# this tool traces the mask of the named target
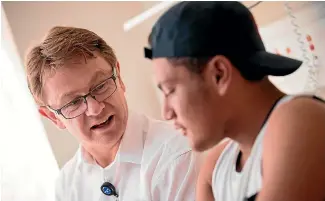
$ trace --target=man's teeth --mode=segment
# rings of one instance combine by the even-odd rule
[[[109,119],[106,120],[101,123],[95,125],[95,127],[99,126],[106,123],[108,120]]]
[[[104,121],[98,125],[103,124],[107,121],[109,120],[106,120]]]
[[[92,128],[96,128],[108,123],[108,122],[112,120],[113,116],[108,117],[107,119],[100,123],[93,126],[92,127]]]

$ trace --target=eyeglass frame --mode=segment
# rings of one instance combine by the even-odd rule
[[[88,103],[87,98],[89,96],[95,100],[98,101],[95,96],[92,95],[92,93],[97,87],[111,79],[113,79],[115,87],[114,91],[106,98],[101,101],[101,102],[107,99],[112,96],[115,92],[117,88],[116,81],[118,77],[117,70],[116,72],[116,67],[113,67],[113,74],[108,78],[104,80],[97,85],[86,94],[82,96],[78,97],[66,104],[60,108],[58,109],[54,109],[52,108],[48,105],[46,105],[47,108],[52,111],[57,115],[61,115],[62,116],[66,119],[72,119],[76,118],[80,116],[86,111],[87,111],[88,107]],[[68,118],[62,113],[62,109],[63,109],[68,106],[69,106],[74,100],[82,98],[84,102],[87,106],[86,110],[80,114],[74,117]]]

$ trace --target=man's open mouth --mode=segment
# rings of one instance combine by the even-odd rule
[[[100,123],[92,126],[91,129],[96,129],[104,127],[110,124],[114,117],[114,115],[110,115],[112,116],[109,116],[109,118],[103,122]]]

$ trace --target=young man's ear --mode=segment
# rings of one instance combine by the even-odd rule
[[[64,124],[61,121],[55,114],[56,113],[54,113],[47,108],[45,107],[40,106],[38,110],[41,115],[47,118],[53,122],[59,129],[64,129],[66,128]]]
[[[205,69],[205,76],[209,77],[210,80],[212,80],[213,85],[217,90],[220,95],[221,95],[225,94],[230,83],[232,75],[232,65],[229,60],[225,57],[220,55],[217,55],[210,60]]]
[[[124,84],[120,75],[120,65],[118,61],[117,62],[116,66],[117,70],[116,68],[117,71],[118,79],[122,89],[123,89],[124,92],[126,89],[125,85]]]

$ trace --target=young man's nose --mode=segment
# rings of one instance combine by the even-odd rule
[[[174,110],[170,107],[169,103],[165,100],[164,101],[162,109],[163,110],[162,113],[164,119],[167,120],[172,120],[175,116]]]

